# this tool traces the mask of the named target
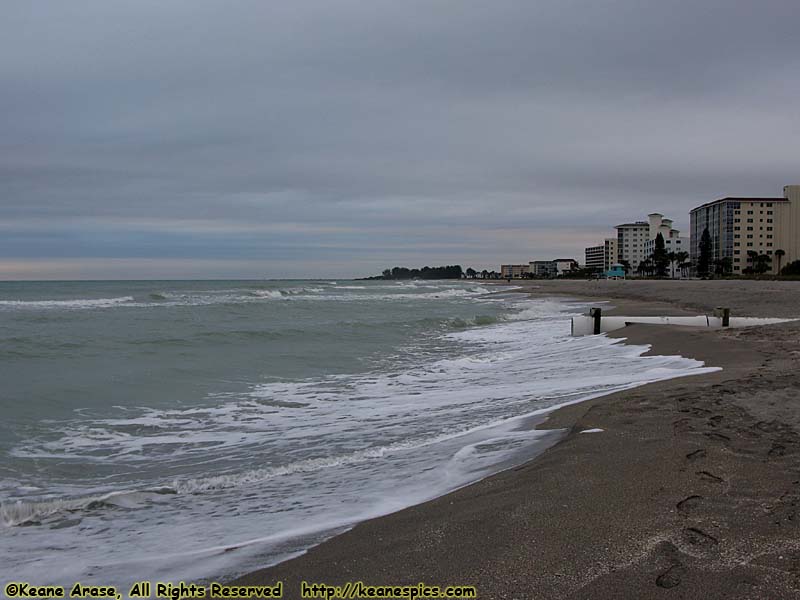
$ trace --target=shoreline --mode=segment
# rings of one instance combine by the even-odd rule
[[[556,444],[528,462],[419,505],[360,523],[290,560],[242,576],[234,583],[246,586],[284,580],[285,597],[296,597],[300,580],[333,582],[362,581],[373,585],[418,583],[476,585],[479,597],[662,597],[663,593],[727,597],[796,597],[800,584],[790,558],[800,559],[800,544],[794,510],[800,499],[797,477],[800,417],[797,404],[754,403],[752,391],[775,395],[772,383],[784,373],[792,379],[779,395],[795,386],[797,323],[726,331],[635,325],[609,335],[636,344],[651,344],[650,354],[678,354],[724,368],[720,371],[656,382],[554,409],[538,428],[569,430]],[[617,314],[684,314],[697,308],[648,299],[645,286],[615,286],[616,298],[592,282],[570,282],[565,286],[533,281],[520,292],[538,296],[575,297],[609,301]],[[750,305],[751,316],[787,316],[797,297],[792,286],[780,301],[785,314],[759,315],[766,307]],[[680,282],[705,288],[705,307],[717,293],[703,282]],[[596,434],[580,435],[584,429],[603,429]]]

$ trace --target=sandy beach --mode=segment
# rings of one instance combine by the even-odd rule
[[[652,345],[651,354],[681,354],[723,369],[714,373],[656,383],[556,410],[541,427],[566,429],[565,438],[533,461],[429,502],[361,524],[294,559],[241,577],[235,584],[284,583],[284,598],[299,598],[300,582],[390,584],[475,585],[479,598],[514,599],[553,598],[800,598],[800,398],[798,394],[800,355],[800,322],[747,329],[710,330],[634,325],[614,334],[632,343]],[[735,316],[800,317],[800,282],[712,281],[525,281],[520,292],[543,296],[591,298],[614,306],[614,314],[651,315],[705,313],[717,306],[729,306]],[[571,365],[577,378],[587,366]]]

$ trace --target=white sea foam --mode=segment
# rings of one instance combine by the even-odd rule
[[[94,298],[62,300],[32,300],[28,301],[20,300],[0,300],[0,308],[5,307],[19,309],[87,309],[106,308],[118,306],[133,302],[134,298],[130,296],[107,298]]]

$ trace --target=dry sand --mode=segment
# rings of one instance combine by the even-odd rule
[[[562,441],[531,462],[435,500],[361,524],[288,562],[241,577],[239,585],[283,580],[286,598],[298,598],[300,580],[336,583],[359,580],[371,584],[475,584],[481,598],[674,598],[800,598],[800,373],[800,322],[759,328],[718,331],[635,325],[617,333],[632,342],[653,344],[653,353],[688,355],[724,369],[716,373],[661,382],[560,409],[543,426],[570,429]],[[531,282],[537,295],[609,298],[619,314],[660,314],[702,311],[722,305],[731,307],[735,315],[768,316],[800,316],[800,282],[575,282]],[[590,427],[604,429],[601,433],[579,434]]]

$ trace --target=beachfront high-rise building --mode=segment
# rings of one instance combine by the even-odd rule
[[[613,266],[619,262],[617,244],[617,239],[613,238],[606,238],[604,241],[604,270],[609,271]]]
[[[607,272],[612,266],[618,262],[617,249],[617,239],[613,238],[607,238],[602,245],[594,246],[585,248],[585,265],[587,269],[593,269],[597,271]]]
[[[665,218],[661,213],[652,213],[648,215],[649,225],[648,238],[644,245],[645,255],[647,257],[651,256],[655,249],[655,244],[658,234],[661,234],[665,243],[665,251],[678,253],[676,252],[684,251],[689,252],[690,241],[688,237],[680,237],[680,231],[672,227],[673,220]]]
[[[776,234],[775,249],[781,248],[786,253],[782,258],[781,264],[782,266],[796,260],[800,260],[800,185],[788,185],[783,187],[784,197],[788,203],[787,218],[776,222],[775,230]]]
[[[785,186],[784,197],[726,197],[700,206],[690,211],[690,252],[693,265],[697,265],[700,255],[700,241],[704,230],[708,229],[711,241],[711,263],[723,259],[730,259],[733,274],[741,274],[751,263],[748,252],[752,251],[773,258],[769,272],[777,272],[778,260],[774,259],[776,250],[780,249],[785,253],[781,258],[781,267],[800,257],[800,186]]]
[[[636,221],[638,222],[626,223],[615,226],[617,233],[617,262],[627,261],[633,270],[637,268],[640,262],[646,259],[648,255],[645,254],[645,244],[649,238],[650,223],[643,221]]]
[[[604,258],[605,250],[605,245],[597,245],[599,246],[585,247],[585,267],[594,271],[603,271],[605,262]]]

